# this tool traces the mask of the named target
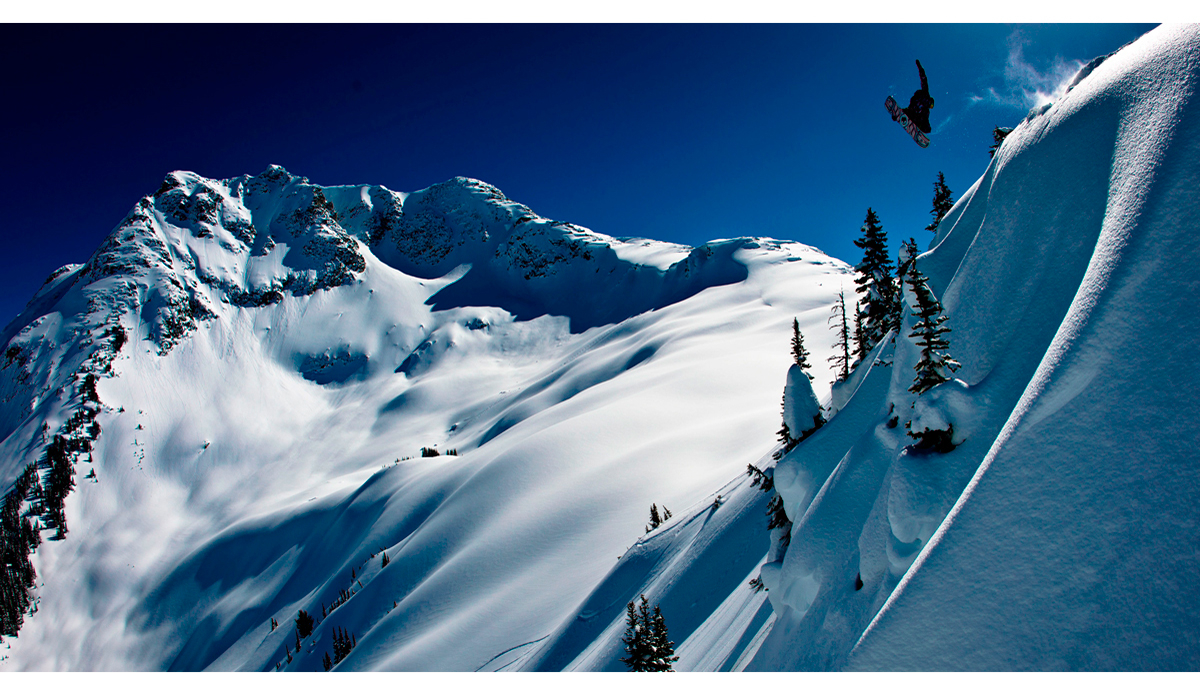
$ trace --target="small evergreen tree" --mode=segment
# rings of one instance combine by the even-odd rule
[[[338,664],[349,654],[356,645],[356,640],[355,636],[348,634],[344,628],[335,628],[333,632],[333,641],[334,651],[333,664]]]
[[[669,509],[664,506],[661,516],[658,510],[657,505],[652,503],[650,511],[650,522],[646,529],[647,533],[657,528],[672,516]]]
[[[785,527],[789,522],[784,507],[782,497],[776,492],[769,504],[766,513],[768,520],[768,530]]]
[[[943,172],[939,171],[936,181],[934,183],[934,195],[931,212],[933,219],[932,223],[925,228],[928,231],[934,232],[945,214],[954,206],[953,195],[951,191],[945,183]]]
[[[909,274],[915,260],[920,253],[919,248],[914,238],[910,237],[908,241],[902,242],[902,247],[898,263],[898,277],[904,282],[909,276]]]
[[[386,567],[390,563],[390,559],[386,551],[382,555],[381,565],[381,569]]]
[[[835,329],[837,337],[834,345],[835,353],[827,360],[836,368],[836,381],[844,381],[849,378],[850,358],[850,334],[847,322],[844,295],[844,291],[840,291],[837,300],[832,308],[831,315],[827,322],[835,322]]]
[[[333,665],[328,652],[325,653],[323,660],[324,671],[330,671]]]
[[[805,348],[803,344],[803,338],[798,325],[798,319],[793,318],[793,332],[791,344],[791,349],[794,363],[804,369],[811,369],[812,365],[808,361],[809,353]],[[812,376],[808,374],[810,381],[812,380]]]
[[[776,452],[774,456],[775,460],[779,460],[788,453],[799,443],[798,439],[791,436],[790,428],[785,421],[777,432],[778,441],[783,445],[781,449]]]
[[[295,620],[296,629],[298,637],[302,639],[308,637],[312,632],[315,622],[313,617],[304,610],[299,610],[298,616]]]
[[[773,471],[765,471],[756,467],[752,464],[747,464],[747,474],[752,478],[751,487],[759,487],[762,491],[767,492],[773,489]]]
[[[949,372],[957,370],[960,365],[948,353],[949,343],[943,336],[951,330],[943,324],[947,319],[942,313],[942,306],[934,296],[925,277],[916,267],[915,263],[909,268],[908,279],[917,304],[912,314],[919,319],[909,337],[917,338],[916,343],[921,349],[921,355],[915,368],[917,374],[909,391],[920,395],[937,385],[949,380]]]
[[[653,621],[651,625],[651,636],[653,649],[652,670],[660,672],[673,672],[672,664],[680,658],[674,654],[674,642],[669,639],[667,627],[658,605],[654,606],[653,613]]]
[[[868,348],[863,330],[863,316],[861,306],[856,302],[854,313],[854,329],[853,336],[854,346],[855,365],[865,359],[868,353]]]
[[[863,236],[853,242],[864,251],[863,259],[856,268],[858,275],[854,281],[865,298],[865,310],[862,330],[867,352],[880,342],[890,329],[898,325],[900,316],[897,290],[893,274],[894,270],[887,248],[887,236],[874,210],[869,208],[861,231]]]
[[[628,602],[627,607],[627,617],[626,628],[622,641],[625,646],[626,656],[620,659],[632,672],[643,672],[648,670],[646,666],[650,660],[650,654],[647,635],[643,620],[636,611],[634,602]],[[643,612],[646,612],[646,600],[643,594],[642,599]]]
[[[662,520],[657,508],[657,505],[652,503],[650,511],[650,522],[645,531],[648,532],[656,528],[662,524]]]
[[[627,619],[626,630],[622,640],[625,645],[626,656],[620,659],[632,672],[656,672],[673,671],[672,664],[679,659],[674,654],[674,643],[669,640],[665,623],[657,604],[651,613],[646,597],[642,594],[639,609],[635,609],[634,601],[627,604]]]
[[[993,132],[994,143],[991,146],[989,150],[989,156],[994,158],[995,154],[1001,146],[1005,138],[1012,132],[1013,128],[996,126]]]

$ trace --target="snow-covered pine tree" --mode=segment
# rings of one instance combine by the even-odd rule
[[[798,322],[798,318],[793,318],[793,329],[791,345],[791,349],[794,363],[804,369],[811,369],[812,365],[808,361],[810,354],[803,345],[803,337],[799,329]],[[812,376],[808,375],[811,382]]]
[[[840,291],[839,296],[832,308],[831,315],[827,322],[836,322],[834,327],[837,338],[834,345],[835,353],[827,360],[836,368],[836,381],[844,381],[848,379],[851,361],[850,356],[850,342],[851,338],[846,316],[844,291]]]
[[[925,228],[928,231],[934,232],[938,225],[947,212],[953,207],[954,202],[952,193],[945,182],[943,172],[939,171],[934,186],[934,195],[931,212],[933,219],[932,223]]]
[[[651,651],[650,638],[648,629],[649,615],[646,597],[641,595],[641,615],[636,611],[634,602],[627,603],[627,615],[626,628],[622,641],[625,646],[626,656],[620,659],[631,672],[641,672],[650,671],[648,667],[651,659]]]
[[[673,672],[672,664],[679,659],[674,654],[674,643],[669,639],[666,625],[658,605],[654,606],[652,614],[646,596],[640,595],[640,605],[636,610],[634,602],[627,603],[626,629],[622,641],[625,646],[626,656],[620,659],[631,672]]]
[[[877,345],[892,328],[898,325],[900,316],[897,287],[895,283],[894,270],[887,248],[887,237],[875,212],[869,208],[861,231],[863,236],[853,242],[864,251],[863,259],[856,268],[858,275],[854,281],[865,296],[865,312],[863,318],[863,333],[867,352]]]
[[[902,282],[907,278],[911,267],[919,253],[919,247],[914,238],[910,237],[908,241],[902,242],[902,247],[897,266],[898,270],[897,273]]]
[[[653,621],[651,627],[651,634],[653,650],[652,670],[660,672],[673,672],[672,664],[680,658],[674,654],[674,642],[669,639],[667,628],[659,606],[655,605],[653,611]],[[716,502],[719,503],[720,497],[719,495]]]
[[[943,314],[942,306],[928,286],[927,279],[913,262],[906,276],[917,304],[912,314],[919,319],[910,335],[921,349],[920,358],[915,368],[917,373],[909,390],[919,395],[950,379],[949,372],[957,370],[960,364],[948,354],[949,343],[943,336],[951,330],[943,324],[948,320]]]

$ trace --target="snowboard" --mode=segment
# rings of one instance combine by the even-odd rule
[[[916,124],[912,122],[899,106],[895,99],[889,95],[885,101],[885,105],[892,117],[892,120],[899,122],[903,127],[920,147],[925,148],[930,144],[930,140],[927,135],[919,130]]]

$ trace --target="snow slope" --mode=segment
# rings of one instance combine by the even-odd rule
[[[738,489],[746,465],[772,449],[792,316],[810,333],[824,332],[829,303],[848,279],[849,267],[801,244],[751,238],[716,241],[694,249],[640,239],[623,241],[538,216],[485,183],[460,178],[406,195],[375,186],[321,187],[273,166],[261,175],[220,181],[175,171],[155,194],[142,200],[87,263],[59,271],[0,337],[14,352],[1,372],[0,479],[10,481],[44,449],[43,422],[50,434],[88,402],[79,385],[86,374],[98,374],[100,436],[76,460],[75,489],[66,499],[67,536],[36,548],[36,611],[0,652],[4,670],[320,670],[336,629],[349,632],[357,645],[337,669],[494,670],[527,656],[557,631],[643,533],[650,503],[669,506],[682,519],[713,528],[761,503]],[[687,591],[712,584],[712,610],[755,569],[769,545],[760,516],[739,532],[750,551],[732,568],[685,561]],[[293,621],[302,609],[320,621],[296,657]],[[730,489],[731,502],[705,517],[718,489]],[[823,368],[829,349],[817,343],[812,356]],[[698,609],[688,618],[698,627],[707,615]],[[426,446],[444,455],[422,458]]]
[[[1199,532],[1195,500],[1200,478],[1197,456],[1200,381],[1190,355],[1200,324],[1194,307],[1200,296],[1198,236],[1200,213],[1200,26],[1160,27],[1127,47],[1086,67],[1060,102],[1033,112],[1005,141],[981,179],[956,203],[918,263],[949,315],[951,354],[963,365],[954,379],[916,398],[908,391],[917,357],[908,316],[896,340],[859,370],[857,390],[831,423],[780,461],[774,477],[793,525],[784,559],[763,569],[776,619],[748,669],[956,670],[1194,670],[1200,666]],[[953,423],[957,448],[946,454],[914,451],[903,424],[910,419]]]

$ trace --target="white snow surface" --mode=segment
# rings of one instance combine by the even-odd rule
[[[981,179],[957,202],[918,261],[949,316],[951,353],[962,365],[955,378],[918,397],[909,391],[918,355],[908,315],[888,355],[869,360],[853,394],[829,424],[779,462],[775,478],[794,528],[783,559],[764,568],[776,619],[748,669],[957,670],[1195,670],[1200,667],[1200,597],[1200,536],[1194,492],[1200,488],[1198,372],[1192,363],[1192,337],[1199,335],[1200,235],[1200,26],[1161,26],[1103,61],[1094,61],[1058,103],[1035,111],[1009,135]],[[947,454],[915,450],[904,428],[909,420],[915,429],[954,425],[956,448]]]
[[[760,629],[736,605],[762,612],[763,594],[727,602],[753,576],[769,545],[761,495],[746,486],[745,467],[773,449],[792,318],[815,336],[851,268],[799,243],[747,238],[717,241],[695,249],[646,240],[621,241],[566,223],[545,220],[485,183],[462,178],[405,195],[374,186],[319,187],[274,166],[259,176],[220,181],[175,171],[156,194],[143,200],[88,263],[60,270],[0,338],[19,349],[5,367],[0,474],[8,482],[43,449],[42,422],[53,432],[79,402],[74,385],[110,326],[121,324],[130,337],[99,381],[101,433],[66,502],[67,538],[43,543],[35,552],[37,611],[0,649],[1,670],[319,670],[336,628],[355,634],[357,646],[336,670],[493,670],[521,666],[544,644],[582,651],[586,645],[555,637],[624,556],[633,559],[652,503],[674,510],[671,525],[652,540],[691,534],[684,547],[711,563],[680,558],[655,587],[623,586],[612,601],[620,618],[631,591],[661,595],[678,644],[703,627],[709,645],[731,629]],[[289,663],[299,609],[321,621]],[[606,661],[579,657],[587,667],[620,667],[606,642]],[[813,362],[824,366],[831,349],[813,343]],[[684,663],[712,664],[707,646]],[[333,612],[327,611],[343,590],[353,595]],[[730,500],[713,509],[716,490]],[[724,618],[705,621],[724,604]],[[423,446],[444,454],[422,458]]]

